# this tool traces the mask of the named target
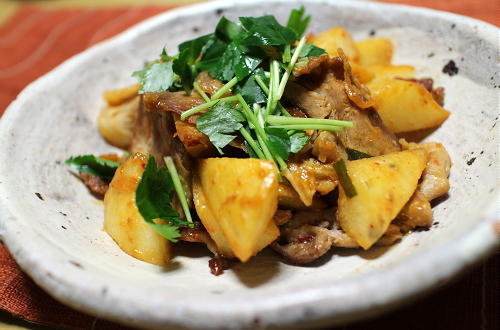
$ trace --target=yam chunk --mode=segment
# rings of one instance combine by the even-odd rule
[[[391,222],[398,214],[413,194],[417,186],[420,177],[426,165],[428,155],[421,149],[397,152],[375,157],[346,162],[346,168],[358,195],[348,198],[340,185],[337,217],[342,229],[362,247],[368,249],[385,233]]]
[[[227,250],[227,244],[237,258],[244,262],[279,236],[279,232],[272,219],[277,209],[278,197],[278,181],[276,169],[271,162],[257,159],[209,158],[200,161],[198,170],[199,182],[208,212],[200,210],[200,203],[195,201],[197,211],[205,227],[218,246]],[[196,189],[199,193],[200,188]]]
[[[374,82],[368,85],[374,101],[374,106],[386,126],[394,133],[398,133],[429,128],[437,126],[444,122],[450,114],[450,112],[441,107],[434,99],[431,93],[419,84],[408,81],[393,79],[382,79]]]
[[[384,38],[371,38],[355,43],[356,48],[357,47],[359,55],[357,60],[359,64],[364,66],[379,65],[390,65],[392,60],[394,46],[391,40]]]
[[[144,168],[147,163],[147,157],[141,153],[136,153],[123,163],[117,170],[111,182],[104,198],[104,230],[111,236],[124,252],[136,258],[146,262],[161,266],[168,265],[171,255],[171,251],[170,242],[149,226],[140,214],[135,203],[135,194],[136,188],[140,181]]]
[[[359,54],[358,50],[354,41],[351,35],[344,28],[340,27],[334,27],[312,38],[312,43],[317,46],[326,50],[327,53],[331,56],[338,56],[338,48],[342,48],[344,52],[350,60],[358,61]]]

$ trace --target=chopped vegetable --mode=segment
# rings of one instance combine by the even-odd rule
[[[334,167],[336,171],[341,185],[347,197],[351,198],[357,195],[357,193],[356,189],[353,184],[346,167],[344,160],[340,160],[334,163]]]
[[[346,148],[346,152],[348,156],[348,160],[356,160],[360,159],[373,157],[373,156],[357,150],[349,148]]]

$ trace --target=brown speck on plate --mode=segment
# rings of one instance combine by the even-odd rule
[[[459,70],[458,68],[453,60],[451,60],[443,67],[442,72],[447,74],[451,76],[457,75]]]

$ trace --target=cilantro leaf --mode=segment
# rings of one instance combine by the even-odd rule
[[[172,62],[159,62],[153,63],[147,66],[143,69],[135,72],[131,75],[139,78],[140,82],[141,88],[139,92],[141,94],[148,92],[164,91],[171,87],[174,80],[174,73],[172,67]]]
[[[301,7],[300,9],[293,9],[290,14],[287,24],[287,27],[295,31],[299,39],[300,38],[301,38],[307,28],[308,25],[311,19],[310,15],[304,17],[305,12],[305,8]]]
[[[291,147],[291,142],[286,130],[282,128],[277,128],[265,127],[265,131],[269,141],[269,148],[273,154],[276,154],[284,160],[288,159]]]
[[[290,135],[290,141],[291,145],[290,150],[291,153],[296,153],[300,151],[306,145],[310,138],[311,137],[307,136],[304,132],[297,132],[293,133],[295,134]]]
[[[189,226],[189,222],[181,219],[179,214],[172,208],[171,204],[174,187],[171,177],[165,167],[157,168],[155,157],[150,156],[135,193],[136,205],[141,215],[144,219],[153,229],[166,238],[175,243],[180,235],[178,226]],[[158,220],[162,220],[167,223],[158,222]]]
[[[220,103],[211,108],[197,119],[196,123],[197,129],[207,135],[212,143],[222,155],[221,149],[231,142],[236,136],[227,134],[230,133],[234,133],[244,126],[240,123],[247,121],[240,111],[233,107],[233,105],[229,103]]]
[[[284,46],[292,43],[298,39],[297,33],[291,29],[283,26],[278,23],[274,16],[268,15],[260,17],[240,17],[239,19],[242,25],[247,31],[247,36],[242,39],[240,43],[243,45],[252,46]]]
[[[98,157],[91,155],[83,155],[81,156],[71,157],[64,162],[69,165],[77,171],[86,173],[90,174],[109,180],[111,180],[116,170],[120,165],[120,163]]]

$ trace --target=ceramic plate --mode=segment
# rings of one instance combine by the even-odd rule
[[[248,1],[216,2],[170,11],[143,22],[111,40],[99,44],[67,61],[26,88],[10,106],[0,122],[0,236],[21,266],[40,286],[57,299],[79,310],[121,323],[150,328],[299,327],[339,323],[381,313],[445,282],[493,250],[498,243],[498,136],[498,95],[500,82],[498,72],[498,28],[480,21],[436,11],[368,2],[324,1]],[[371,34],[391,38],[395,43],[395,63],[415,65],[419,77],[432,77],[437,85],[446,87],[445,107],[453,113],[446,122],[427,139],[444,143],[453,159],[450,193],[434,209],[435,225],[429,230],[404,237],[400,243],[388,249],[373,249],[367,252],[336,249],[311,266],[299,267],[284,263],[271,251],[266,251],[246,264],[239,264],[221,276],[211,276],[207,263],[210,257],[204,248],[180,250],[171,269],[162,269],[135,259],[123,253],[102,229],[103,208],[62,162],[71,155],[91,153],[98,154],[114,151],[98,134],[95,123],[104,90],[132,84],[131,72],[141,67],[144,61],[155,57],[164,45],[173,52],[180,41],[211,32],[222,14],[232,19],[242,16],[257,16],[267,13],[274,14],[283,23],[292,9],[304,4],[313,18],[309,31],[321,31],[336,25],[344,26],[359,40]],[[443,65],[453,59],[459,68],[458,75],[451,77],[442,72]]]

